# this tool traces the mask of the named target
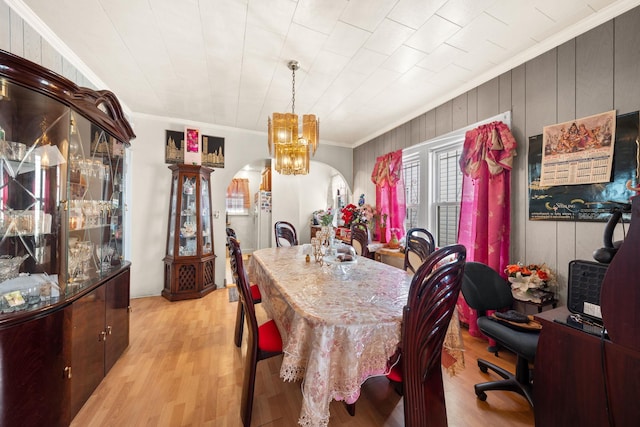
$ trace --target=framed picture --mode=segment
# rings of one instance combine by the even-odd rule
[[[185,135],[184,164],[201,164],[200,145],[200,133],[199,129],[191,127],[185,127]]]
[[[219,168],[224,168],[224,138],[206,135],[202,135],[202,160],[201,164],[205,166]]]
[[[184,142],[184,132],[176,131],[166,130],[165,147],[165,163],[176,164],[180,164],[184,162],[183,148]]]

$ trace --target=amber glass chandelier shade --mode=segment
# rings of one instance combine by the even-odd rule
[[[300,133],[298,117],[295,113],[295,71],[300,67],[296,61],[289,61],[289,67],[293,73],[293,80],[292,113],[273,113],[273,118],[268,118],[268,141],[269,153],[274,159],[274,167],[277,172],[284,175],[300,175],[309,173],[310,157],[315,154],[319,143],[319,121],[315,115],[302,115],[302,132]]]
[[[274,167],[277,172],[284,175],[301,175],[309,173],[309,165],[311,155],[315,154],[318,143],[318,136],[319,124],[314,115],[304,115],[302,134],[299,136],[298,120],[298,116],[290,113],[274,113],[273,118],[268,121],[269,152],[274,158]]]

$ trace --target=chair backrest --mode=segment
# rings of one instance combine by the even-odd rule
[[[297,233],[295,227],[291,223],[284,221],[277,221],[274,226],[275,237],[276,245],[277,247],[288,246],[294,246],[298,245]]]
[[[253,363],[257,363],[258,343],[258,327],[254,303],[251,296],[250,285],[243,262],[241,249],[237,239],[229,235],[227,242],[229,248],[230,264],[237,289],[238,289],[239,303],[243,305],[248,327],[248,339],[247,356],[254,358]]]
[[[402,353],[405,425],[410,426],[447,426],[445,399],[442,378],[441,359],[442,349],[449,323],[452,317],[463,279],[466,251],[465,246],[456,244],[434,251],[418,269],[413,278],[409,291],[408,302],[404,309],[402,329]]]
[[[465,267],[464,278],[462,286],[462,293],[468,305],[472,308],[478,311],[478,315],[481,316],[488,310],[497,310],[511,307],[513,303],[513,298],[509,284],[497,271],[485,264],[477,262],[468,262]]]
[[[419,267],[435,249],[435,241],[433,235],[427,230],[423,228],[412,228],[407,231],[405,242],[405,248],[404,267],[405,271],[410,271],[414,274]]]
[[[368,231],[365,224],[357,223],[351,225],[351,237],[350,244],[355,248],[356,254],[364,257],[371,258],[371,255],[368,249],[369,239]]]
[[[226,228],[226,233],[227,237],[232,237],[237,238],[236,235],[235,230],[229,227]]]

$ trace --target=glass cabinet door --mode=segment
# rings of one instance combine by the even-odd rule
[[[56,225],[59,219],[58,207],[64,179],[63,172],[71,109],[47,97],[11,83],[7,82],[9,97],[0,102],[0,313],[7,313],[37,307],[60,295],[58,260],[59,233]],[[15,111],[20,111],[19,121]]]
[[[211,254],[213,250],[213,236],[210,221],[211,216],[210,213],[210,209],[209,180],[202,176],[200,185],[201,187],[201,198],[200,207],[202,230],[202,253],[205,255]]]
[[[170,208],[169,227],[167,241],[167,254],[170,256],[174,256],[174,247],[176,227],[175,228],[176,220],[176,212],[178,195],[180,191],[178,184],[178,177],[174,176],[172,180],[171,193]]]
[[[179,256],[193,256],[197,255],[197,222],[196,218],[197,212],[196,200],[197,184],[195,176],[183,175],[182,192],[181,216],[180,221],[180,231],[181,235],[179,251]]]
[[[66,225],[68,243],[67,260],[67,288],[71,292],[92,279],[98,279],[112,269],[120,266],[123,253],[123,168],[124,146],[103,130],[83,117],[72,112],[69,140],[68,194]]]

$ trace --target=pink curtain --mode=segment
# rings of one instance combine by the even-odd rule
[[[386,235],[386,241],[390,240],[391,232],[395,231],[398,239],[402,238],[405,232],[404,225],[406,210],[404,186],[402,175],[402,149],[386,154],[377,158],[371,178],[376,187],[376,206],[380,215],[388,213]]]
[[[509,262],[510,228],[510,174],[513,158],[516,154],[516,142],[507,125],[498,121],[477,128],[466,133],[463,151],[459,162],[463,173],[462,195],[458,236],[458,242],[467,248],[467,260],[485,263],[503,275],[506,266]],[[458,304],[460,320],[469,325],[469,333],[474,336],[481,336],[476,323],[478,314],[468,306],[460,293]]]

